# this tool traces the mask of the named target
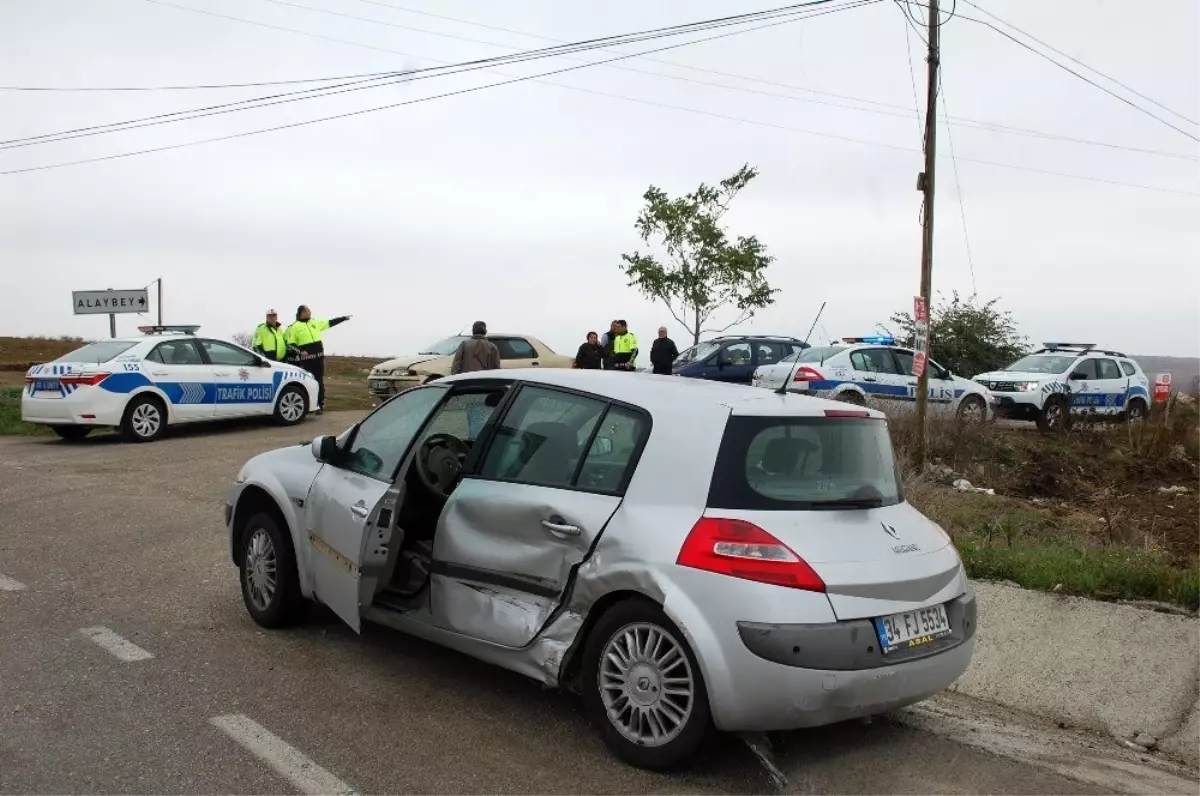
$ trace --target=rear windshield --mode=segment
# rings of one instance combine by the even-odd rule
[[[873,508],[900,503],[903,496],[887,425],[882,419],[853,418],[732,416],[728,423],[715,466],[708,502],[710,508],[758,510],[804,510]]]
[[[799,362],[803,363],[814,362],[822,362],[827,359],[832,357],[841,351],[845,350],[846,346],[827,346],[810,348],[784,358],[781,362]]]
[[[55,360],[57,362],[75,362],[100,363],[107,362],[136,345],[136,342],[105,341],[88,344]]]

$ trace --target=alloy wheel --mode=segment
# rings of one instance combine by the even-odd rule
[[[152,403],[143,403],[135,407],[131,416],[131,423],[135,432],[139,437],[148,438],[154,436],[158,431],[162,423],[161,413],[158,407]]]
[[[663,628],[651,623],[637,623],[626,626],[613,635],[605,646],[598,674],[600,694],[610,722],[628,740],[641,746],[660,746],[675,740],[687,726],[695,702],[696,682],[687,654],[679,643]]]
[[[276,592],[277,580],[277,555],[269,533],[265,529],[257,528],[253,532],[246,550],[243,571],[249,597],[255,608],[260,611],[265,611],[271,606]]]
[[[294,422],[300,419],[304,412],[304,401],[302,396],[298,392],[290,391],[281,396],[279,409],[280,414],[287,422]]]

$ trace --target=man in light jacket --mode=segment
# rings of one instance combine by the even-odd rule
[[[496,345],[486,338],[487,328],[483,321],[476,321],[472,327],[472,337],[461,344],[455,353],[451,368],[451,375],[479,371],[500,369],[499,351]],[[482,403],[470,403],[467,408],[468,439],[473,441],[477,439],[492,411]]]

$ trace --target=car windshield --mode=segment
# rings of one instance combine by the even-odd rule
[[[887,425],[882,419],[860,418],[734,416],[729,420],[714,469],[707,506],[721,509],[785,510],[864,509],[896,504],[904,500]]]
[[[1004,368],[1005,371],[1057,374],[1065,373],[1078,357],[1074,356],[1048,355],[1031,355],[1022,358],[1016,362]]]
[[[56,359],[55,362],[77,362],[102,363],[107,362],[133,347],[136,342],[114,341],[104,341],[88,344],[70,353]]]
[[[679,364],[705,359],[720,348],[720,344],[712,341],[707,341],[687,349],[679,354],[674,362]]]
[[[820,347],[808,348],[797,354],[792,354],[780,361],[782,362],[795,363],[821,362],[834,356],[844,350],[847,346],[826,346]]]
[[[465,340],[470,338],[461,335],[449,337],[434,344],[419,352],[422,355],[431,355],[444,356],[453,355]]]

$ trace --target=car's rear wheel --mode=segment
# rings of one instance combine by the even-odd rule
[[[308,401],[304,389],[294,384],[284,388],[277,401],[274,413],[274,419],[278,424],[286,426],[294,425],[302,421],[308,412]]]
[[[1134,422],[1143,420],[1147,417],[1148,413],[1146,402],[1138,397],[1129,402],[1125,416],[1127,421]]]
[[[79,440],[85,438],[90,432],[92,428],[88,426],[68,425],[56,425],[51,428],[59,437],[65,440]]]
[[[167,424],[167,417],[164,405],[156,396],[143,395],[134,398],[127,406],[122,423],[122,431],[126,440],[133,442],[148,442],[156,440],[164,434]]]
[[[294,552],[290,540],[281,530],[277,521],[271,514],[260,512],[248,518],[239,535],[242,547],[239,560],[240,583],[244,602],[248,612],[256,623],[266,628],[278,628],[293,624],[302,616],[303,598],[300,590]]]
[[[858,406],[865,406],[865,400],[861,394],[852,390],[847,390],[835,396],[835,400]]]
[[[586,640],[581,676],[581,688],[587,713],[600,731],[608,748],[619,758],[632,765],[653,769],[666,769],[684,762],[696,751],[711,730],[712,722],[703,676],[695,656],[684,637],[659,606],[645,599],[631,599],[615,605],[602,616]]]
[[[957,411],[957,415],[960,420],[971,423],[983,423],[986,419],[986,403],[983,398],[977,395],[970,395],[963,398]]]

